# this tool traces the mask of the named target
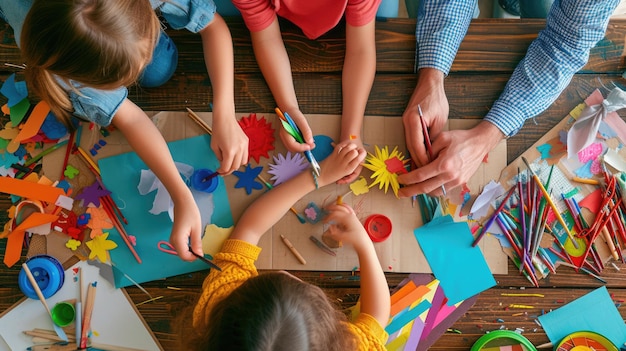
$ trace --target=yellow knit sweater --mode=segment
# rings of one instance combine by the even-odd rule
[[[224,244],[220,252],[215,255],[215,262],[223,271],[211,270],[203,284],[202,293],[193,313],[193,326],[198,331],[205,330],[209,322],[208,317],[213,306],[227,296],[249,278],[257,276],[258,272],[254,264],[258,258],[261,248],[240,240],[229,239]],[[347,326],[355,336],[357,341],[357,350],[369,351],[376,350],[385,350],[384,344],[388,337],[382,326],[371,316],[361,312],[356,319]]]

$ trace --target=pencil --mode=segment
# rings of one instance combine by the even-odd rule
[[[524,162],[531,173],[534,181],[541,191],[544,197],[549,205],[552,209],[555,216],[561,225],[571,241],[574,248],[578,249],[579,245],[562,217],[558,209],[552,200],[551,197],[545,188],[535,172],[533,171],[525,157],[522,156],[522,161]]]
[[[429,162],[433,160],[432,145],[428,131],[427,126],[423,118],[422,109],[421,111],[421,107],[418,103],[418,112],[422,128],[422,130],[424,141],[429,158]],[[446,190],[444,185],[442,183],[441,188],[442,192],[444,196],[447,196]]]
[[[511,187],[511,188],[503,200],[484,226],[482,228],[481,232],[476,238],[472,244],[474,248],[486,233],[488,229],[494,221],[497,216],[499,212],[501,212],[505,205],[508,200],[513,193],[516,188],[517,187]]]
[[[281,234],[280,236],[283,242],[287,247],[293,254],[298,260],[302,265],[306,264],[306,260],[303,257],[296,249],[292,244],[285,236]]]
[[[82,303],[83,299],[82,278],[82,268],[79,268],[77,280],[78,290],[79,288],[75,310],[75,336],[77,343],[80,339],[82,330]]]
[[[573,177],[572,176],[572,181],[574,181],[580,183],[592,185],[598,185],[601,183],[597,180],[589,178]]]
[[[94,282],[88,286],[85,309],[83,319],[81,335],[80,343],[79,345],[81,349],[87,348],[87,334],[90,328],[90,324],[93,312],[95,301],[97,282]]]
[[[212,135],[212,128],[203,120],[193,111],[189,108],[185,108],[188,112],[188,117],[189,117],[204,130],[207,134]]]

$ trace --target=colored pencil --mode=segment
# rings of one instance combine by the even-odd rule
[[[93,313],[93,309],[95,304],[96,290],[97,286],[97,282],[94,282],[88,286],[87,295],[85,305],[84,315],[82,320],[83,322],[80,341],[79,345],[81,349],[87,348],[87,343],[88,339],[87,335],[90,329],[90,324]]]
[[[525,157],[522,156],[522,159],[528,168],[532,175],[532,177],[535,183],[539,188],[548,204],[552,209],[555,216],[561,225],[571,241],[574,248],[578,249],[579,245],[562,217],[558,209],[552,200],[549,194],[545,188],[535,172],[533,171]]]
[[[482,228],[481,232],[476,238],[472,244],[474,248],[486,233],[488,229],[494,221],[499,212],[503,211],[502,210],[505,206],[508,200],[515,190],[515,187],[511,187],[507,194],[498,207]]]
[[[420,121],[422,128],[422,132],[424,141],[429,158],[429,162],[433,160],[434,159],[432,149],[432,144],[427,127],[426,123],[423,117],[421,106],[418,103],[418,113],[420,120]],[[444,185],[442,183],[441,188],[442,192],[445,197],[447,195],[446,190]]]
[[[293,245],[285,236],[281,234],[280,236],[283,242],[292,253],[298,260],[302,265],[306,264],[306,260],[304,258],[297,250]]]

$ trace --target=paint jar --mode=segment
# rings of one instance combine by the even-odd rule
[[[502,351],[506,350],[511,351],[537,351],[534,345],[524,336],[516,332],[508,330],[494,330],[480,337],[472,346],[471,351]]]
[[[216,190],[219,183],[219,179],[218,176],[215,176],[210,179],[206,179],[216,172],[205,168],[195,170],[191,178],[191,184],[194,189],[200,191],[211,193]]]
[[[364,226],[370,238],[374,242],[383,242],[391,235],[392,231],[392,225],[391,220],[387,217],[381,214],[373,214],[365,219]]]
[[[26,263],[38,285],[43,295],[46,299],[52,296],[62,288],[65,277],[65,272],[60,262],[52,256],[46,255],[38,255],[30,258],[26,261]],[[39,299],[28,278],[23,268],[22,268],[18,275],[18,285],[21,291],[28,297],[32,299]]]
[[[51,316],[53,321],[57,326],[61,327],[65,327],[71,324],[75,320],[76,311],[73,304],[66,302],[58,302],[51,310]]]

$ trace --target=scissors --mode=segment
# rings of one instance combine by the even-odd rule
[[[300,129],[287,112],[281,112],[280,109],[276,108],[277,115],[279,116],[282,125],[289,135],[291,135],[295,140],[301,144],[305,144],[302,133]],[[307,150],[303,152],[306,158],[311,165],[316,176],[320,176],[321,169],[319,164],[310,150]]]
[[[160,240],[157,244],[157,248],[162,252],[174,255],[178,255],[175,249],[172,244],[166,241],[162,240]],[[210,266],[210,267],[215,269],[219,271],[223,271],[222,270],[219,266],[214,263],[209,259],[196,253],[189,246],[189,251],[196,257]]]

